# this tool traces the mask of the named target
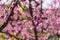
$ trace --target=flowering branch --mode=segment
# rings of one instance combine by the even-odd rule
[[[30,14],[32,18],[32,22],[34,27],[35,39],[36,40],[38,40],[37,32],[35,22],[34,24],[33,15],[31,3],[31,0],[29,0],[29,6]]]

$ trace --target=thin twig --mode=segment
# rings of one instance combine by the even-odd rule
[[[33,19],[33,15],[31,3],[31,0],[29,0],[29,6],[30,14],[32,18],[32,22],[34,27],[35,39],[36,40],[38,40],[37,32],[35,24]]]

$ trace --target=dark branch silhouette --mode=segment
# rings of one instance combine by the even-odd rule
[[[10,19],[10,17],[11,17],[15,7],[17,6],[18,2],[18,0],[14,0],[15,3],[13,8],[12,8],[11,12],[8,17],[6,21],[7,22],[3,22],[5,23],[0,27],[0,32],[7,34],[11,37],[13,37],[17,39],[18,40],[20,39],[18,38],[13,35],[12,35],[8,32],[2,32],[2,31],[7,25]]]
[[[0,27],[0,31],[1,31],[5,28],[8,23],[13,12],[15,7],[17,6],[18,0],[17,0],[15,4],[14,5],[14,6],[11,11],[11,12],[8,17],[6,21],[7,22],[3,22],[5,23]]]
[[[34,27],[35,39],[36,40],[38,40],[37,32],[35,24],[33,19],[33,15],[31,3],[31,0],[29,0],[29,6],[30,14],[32,18],[32,22]]]
[[[43,14],[42,3],[43,3],[42,0],[41,1],[41,11],[40,9],[41,14]],[[43,26],[41,27],[42,31],[41,31],[43,34]]]

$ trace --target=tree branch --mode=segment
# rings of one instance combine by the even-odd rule
[[[33,19],[33,15],[31,3],[31,0],[29,0],[29,6],[30,14],[32,18],[32,22],[34,27],[35,39],[36,40],[38,40],[37,32],[35,24]]]
[[[18,0],[17,0],[14,6],[11,11],[11,12],[8,17],[6,21],[7,22],[3,22],[5,23],[0,27],[0,31],[2,31],[7,25],[13,12],[15,7],[17,6],[17,4]]]

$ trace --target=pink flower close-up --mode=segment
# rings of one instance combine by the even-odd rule
[[[60,40],[60,0],[0,0],[0,40]]]

